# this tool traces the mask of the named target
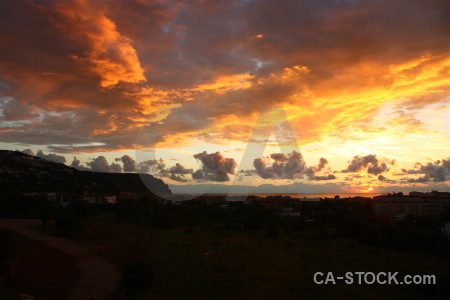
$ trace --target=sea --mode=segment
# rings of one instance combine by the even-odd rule
[[[197,194],[195,193],[176,193],[175,195],[181,198],[194,198],[202,196],[225,196],[234,197],[238,198],[252,195],[262,197],[264,198],[270,196],[276,196],[280,197],[287,196],[294,198],[304,199],[304,198],[308,199],[329,198],[333,198],[338,195],[341,198],[362,197],[371,198],[376,196],[383,195],[383,193],[297,193],[275,194],[257,194],[253,193],[249,194],[242,194],[234,193],[236,194],[216,193]]]

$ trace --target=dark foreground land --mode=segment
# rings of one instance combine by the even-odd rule
[[[251,231],[246,232],[216,228],[193,227],[167,230],[154,230],[145,253],[144,259],[152,264],[154,269],[154,278],[153,287],[141,299],[332,299],[419,299],[430,298],[441,299],[445,298],[443,289],[441,295],[437,293],[442,287],[418,287],[353,285],[349,286],[342,283],[326,286],[318,286],[313,283],[313,274],[318,271],[335,273],[341,275],[349,271],[396,271],[406,274],[437,274],[440,280],[447,280],[448,265],[442,260],[434,257],[363,245],[354,240],[342,238],[324,239],[313,239],[293,234],[285,234],[275,239],[266,237],[263,232]]]
[[[363,203],[346,200],[299,204],[294,210],[301,212],[301,216],[280,217],[272,210],[255,204],[232,203],[227,207],[201,200],[181,205],[171,205],[154,198],[144,199],[120,200],[115,206],[103,206],[75,203],[70,207],[56,209],[53,215],[31,221],[5,219],[0,223],[21,224],[25,229],[16,230],[10,227],[16,242],[15,257],[12,261],[14,286],[17,291],[34,295],[38,299],[87,299],[93,294],[99,299],[334,299],[449,299],[449,244],[436,225],[436,220],[416,220],[412,223],[389,225],[370,222],[370,208]],[[402,274],[428,274],[437,276],[437,285],[380,285],[354,284],[318,285],[313,282],[314,272],[332,272],[337,276],[359,271],[370,272],[398,272]],[[67,251],[67,243],[78,250]]]
[[[48,300],[57,299],[68,299],[70,290],[74,290],[81,277],[80,269],[73,257],[56,248],[39,241],[15,233],[14,238],[16,242],[16,253],[12,264],[14,267],[12,271],[13,277],[13,281],[18,290],[34,296],[38,299],[44,299]]]

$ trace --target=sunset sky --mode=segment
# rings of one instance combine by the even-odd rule
[[[232,1],[69,0],[65,1],[20,0],[0,2],[0,148],[23,151],[81,169],[111,172],[148,172],[161,178],[178,192],[191,191],[193,185],[265,186],[264,193],[272,187],[275,192],[369,192],[383,192],[395,190],[450,190],[450,1],[359,1],[355,0],[311,1],[236,0]]]

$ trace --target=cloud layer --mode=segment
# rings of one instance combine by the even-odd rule
[[[359,185],[423,184],[448,181],[448,158],[437,162],[437,158],[447,157],[445,140],[449,140],[448,105],[450,101],[450,61],[448,31],[450,23],[450,5],[446,0],[426,1],[328,1],[262,0],[198,1],[86,0],[49,1],[31,0],[24,2],[0,1],[0,140],[11,148],[24,147],[46,150],[35,153],[38,157],[64,163],[63,153],[80,158],[89,155],[92,159],[82,162],[76,158],[70,163],[75,168],[108,172],[131,172],[152,173],[175,182],[207,181],[224,182],[233,180],[238,158],[242,150],[230,153],[228,149],[244,148],[248,141],[258,143],[257,129],[283,120],[275,113],[283,107],[298,146],[319,164],[306,166],[302,154],[294,151],[283,137],[287,127],[280,130],[281,151],[265,157],[251,157],[244,178],[295,180]],[[191,150],[174,165],[169,160],[156,159],[137,161],[125,154],[113,160],[106,152],[154,147],[167,149],[169,158],[176,150]],[[411,153],[410,145],[420,145],[421,138],[430,140],[429,147]],[[385,157],[402,157],[401,167]],[[260,112],[269,117],[258,123]],[[423,161],[414,168],[410,164],[417,161]],[[318,153],[325,148],[329,153]]]
[[[341,1],[332,3],[321,1],[227,1],[219,3],[204,1],[102,1],[71,0],[67,1],[28,1],[25,5],[15,1],[3,1],[0,5],[0,63],[1,133],[3,142],[48,145],[50,150],[58,152],[100,151],[132,148],[155,143],[171,147],[193,138],[203,137],[206,132],[213,133],[216,141],[240,141],[249,137],[257,113],[282,104],[290,107],[290,121],[303,142],[318,141],[323,136],[353,128],[368,132],[374,129],[367,125],[386,101],[395,101],[398,108],[405,111],[378,130],[401,126],[411,131],[420,130],[422,124],[410,113],[431,104],[440,103],[448,98],[450,62],[448,32],[450,9],[447,1]],[[136,141],[141,132],[148,132],[144,141]],[[240,127],[232,126],[239,119]]]

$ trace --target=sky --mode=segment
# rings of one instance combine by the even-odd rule
[[[388,0],[283,1],[261,0],[212,1],[88,0],[20,0],[0,1],[0,148],[21,151],[83,170],[107,172],[144,172],[160,177],[178,192],[195,190],[211,192],[241,186],[258,187],[279,192],[383,192],[397,190],[450,190],[450,105],[450,5],[448,1]]]

